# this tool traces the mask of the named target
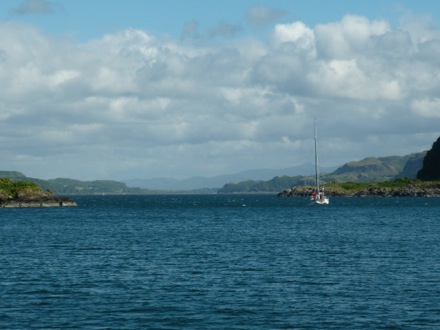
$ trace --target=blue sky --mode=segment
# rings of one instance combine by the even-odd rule
[[[200,29],[206,31],[213,29],[220,24],[228,24],[242,27],[242,34],[262,31],[273,23],[299,20],[310,26],[335,21],[348,14],[364,15],[370,19],[387,19],[393,24],[397,24],[402,17],[407,14],[422,15],[431,15],[438,25],[440,14],[440,6],[436,0],[386,0],[331,0],[327,1],[317,0],[272,0],[268,1],[242,0],[187,0],[183,1],[175,0],[58,0],[45,1],[39,0],[24,1],[20,0],[10,0],[0,2],[0,11],[3,19],[30,23],[38,26],[46,33],[59,36],[72,36],[80,40],[86,40],[100,37],[104,34],[112,33],[128,27],[144,30],[155,35],[164,36],[180,37],[184,26],[189,22],[196,21],[200,24]],[[258,6],[262,6],[280,11],[279,16],[259,25],[253,25],[247,20],[249,9]]]
[[[43,178],[66,177],[81,179],[122,179],[168,177],[184,178],[197,175],[211,176],[261,168],[279,168],[313,162],[313,117],[318,117],[322,166],[334,166],[371,156],[403,155],[428,149],[439,135],[440,119],[440,6],[437,1],[379,0],[362,1],[226,0],[219,1],[123,0],[11,0],[0,2],[0,145],[3,157],[1,170],[18,170],[30,176]]]

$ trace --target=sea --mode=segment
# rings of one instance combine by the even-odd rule
[[[271,195],[149,195],[145,196],[73,196],[79,207],[0,209],[0,329],[440,329],[440,198],[332,198],[327,206],[310,205],[308,198],[281,198]]]

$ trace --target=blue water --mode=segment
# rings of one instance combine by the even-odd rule
[[[343,329],[440,329],[440,198],[410,198],[333,198],[330,206],[309,206],[307,199],[293,199],[262,195],[210,195],[206,196],[123,196],[77,197],[78,208],[24,209],[0,209],[0,329]]]

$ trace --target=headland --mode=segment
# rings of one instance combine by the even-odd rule
[[[14,182],[6,178],[0,178],[0,208],[16,208],[39,207],[72,207],[77,206],[76,202],[69,198],[56,196],[49,190],[44,190],[34,183],[31,182],[21,181]]]

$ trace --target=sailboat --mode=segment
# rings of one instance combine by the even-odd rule
[[[314,136],[315,158],[315,189],[312,194],[311,196],[311,200],[312,200],[314,204],[322,205],[329,204],[329,199],[326,195],[325,197],[324,188],[320,188],[319,179],[320,179],[319,172],[319,168],[318,149],[317,136],[316,119],[315,117],[314,124]]]

